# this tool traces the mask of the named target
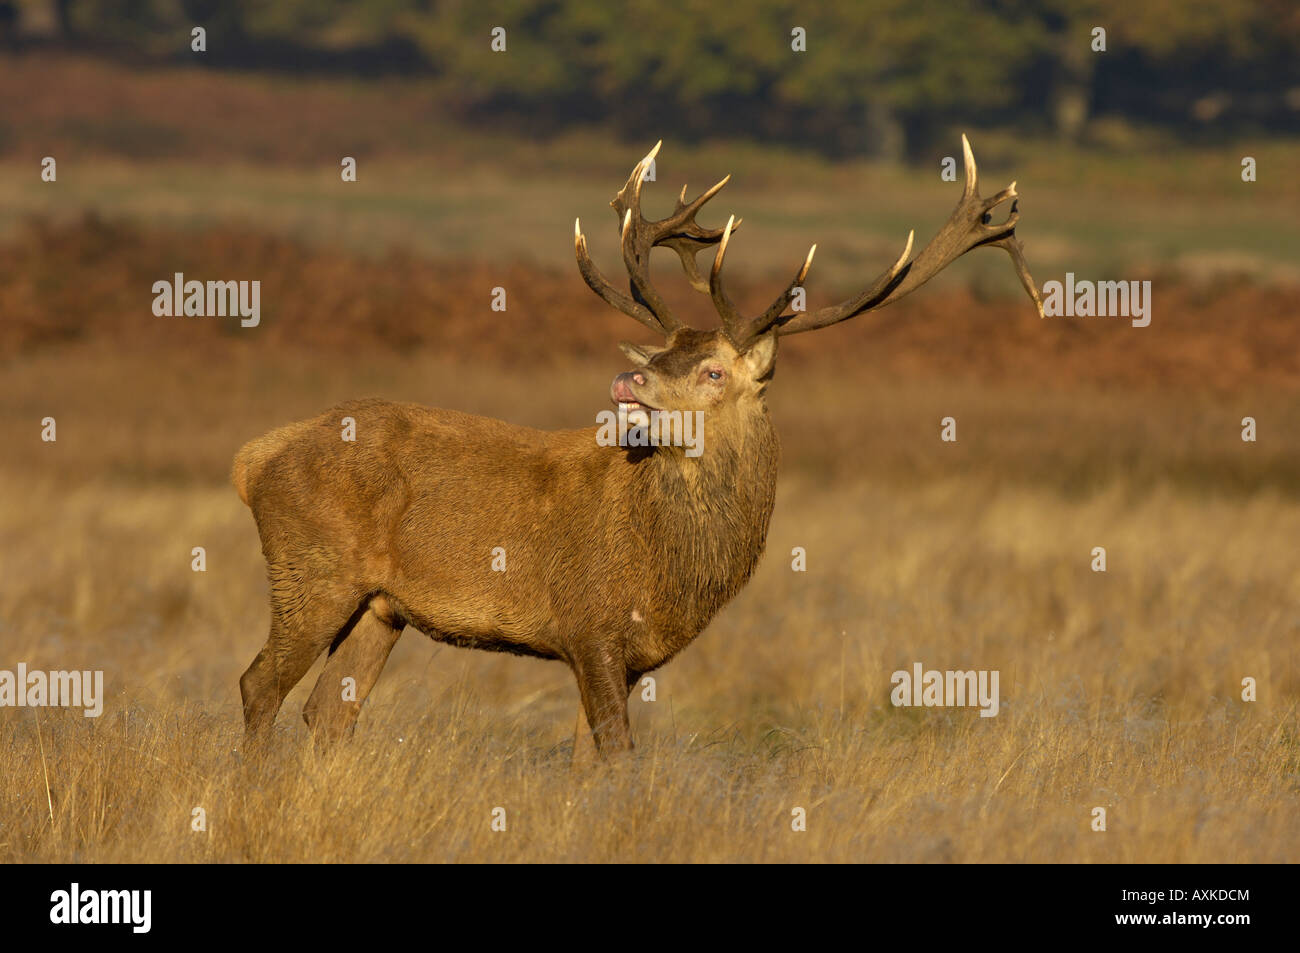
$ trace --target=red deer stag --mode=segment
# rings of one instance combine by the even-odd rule
[[[1027,293],[1039,300],[1014,232],[1019,214],[1014,200],[1005,222],[990,224],[990,210],[1016,197],[1015,183],[988,199],[979,197],[974,157],[964,136],[965,187],[955,211],[931,242],[912,259],[912,234],[897,261],[859,294],[835,306],[788,314],[791,293],[805,280],[816,246],[772,305],[756,317],[742,317],[723,288],[722,267],[735,222],[714,230],[697,225],[696,214],[728,182],[725,178],[688,204],[683,191],[672,213],[658,222],[645,219],[639,209],[643,178],[660,145],[639,162],[611,204],[621,224],[621,252],[630,280],[629,294],[612,287],[595,266],[575,222],[575,255],[584,280],[604,301],[666,338],[665,346],[620,345],[635,369],[614,377],[609,396],[626,413],[704,412],[703,453],[668,444],[640,447],[598,440],[600,428],[544,432],[454,411],[375,399],[346,402],[313,419],[282,427],[245,445],[234,459],[233,482],[256,520],[270,580],[270,637],[240,680],[247,735],[251,742],[266,736],[287,694],[326,648],[329,656],[303,713],[315,736],[326,740],[347,734],[405,625],[450,644],[564,661],[576,676],[581,702],[575,748],[593,743],[602,757],[631,748],[627,703],[633,685],[686,647],[748,580],[762,554],[774,501],[779,445],[764,399],[781,336],[819,329],[888,305],[913,291],[970,249],[988,244],[1008,250]],[[711,296],[722,327],[705,331],[682,324],[649,281],[649,253],[660,245],[676,251],[692,287]],[[708,279],[696,269],[697,252],[717,245]],[[355,421],[355,440],[340,439],[345,416]]]

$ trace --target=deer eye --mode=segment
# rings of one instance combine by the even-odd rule
[[[722,371],[718,370],[709,370],[708,375],[709,379],[716,381],[722,379],[724,375]]]

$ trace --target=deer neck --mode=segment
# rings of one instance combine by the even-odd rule
[[[746,583],[762,555],[774,500],[780,444],[765,407],[736,420],[725,420],[705,432],[700,456],[687,457],[681,448],[660,448],[645,461],[643,490],[646,494],[644,537],[649,565],[659,567],[664,595],[672,599],[691,638]]]

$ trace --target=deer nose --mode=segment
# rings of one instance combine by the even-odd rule
[[[631,372],[627,372],[617,375],[612,381],[610,391],[611,399],[618,403],[628,403],[635,402],[636,398],[631,391],[629,384],[644,385],[646,380],[642,374]]]

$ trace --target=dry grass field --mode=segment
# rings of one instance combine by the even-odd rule
[[[784,343],[769,401],[783,441],[782,475],[766,555],[754,581],[657,680],[654,702],[633,693],[633,756],[578,773],[568,766],[578,691],[563,665],[444,647],[408,629],[346,745],[317,752],[299,715],[320,663],[289,697],[266,758],[245,756],[237,679],[267,637],[267,583],[253,520],[227,480],[232,455],[245,440],[348,398],[375,395],[470,411],[544,428],[592,425],[624,360],[615,343],[649,336],[584,289],[572,263],[572,216],[580,213],[603,268],[617,262],[607,201],[642,148],[575,132],[526,147],[503,132],[453,130],[417,92],[161,70],[138,76],[112,66],[12,57],[0,80],[0,669],[103,669],[107,699],[101,718],[55,708],[0,708],[0,862],[486,861],[1289,862],[1300,860],[1300,313],[1298,184],[1282,170],[1294,146],[1252,143],[1266,175],[1246,193],[1236,176],[1241,150],[1116,149],[1118,159],[974,135],[988,186],[1019,178],[1028,258],[1040,283],[1064,273],[1154,280],[1154,321],[1036,319],[1001,253],[977,251],[925,290],[878,315]],[[836,299],[892,261],[911,226],[923,241],[956,197],[935,175],[726,144],[671,145],[650,212],[663,208],[678,185],[736,172],[725,201],[748,220],[727,263],[742,307],[763,306],[812,239],[823,243],[809,287],[813,306]],[[148,288],[171,273],[262,281],[262,323],[153,317]],[[1002,710],[894,708],[889,676],[918,662],[930,669],[998,669]],[[713,313],[664,268],[671,299],[702,324]],[[355,193],[338,190],[338,155],[365,155]],[[57,189],[33,172],[48,149],[61,157]],[[509,289],[508,312],[488,310],[493,286]],[[944,416],[957,418],[957,443],[939,440]],[[1090,570],[1094,546],[1106,547],[1108,572]],[[1241,441],[1244,416],[1257,419],[1258,442]],[[39,439],[45,416],[57,419],[57,442]],[[191,571],[193,547],[206,548],[206,572]],[[1094,807],[1107,809],[1106,832],[1090,829]],[[793,548],[807,550],[807,572],[792,571]],[[807,831],[791,830],[793,808],[807,810]],[[1256,679],[1258,700],[1242,701],[1242,679]]]

